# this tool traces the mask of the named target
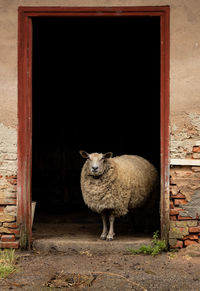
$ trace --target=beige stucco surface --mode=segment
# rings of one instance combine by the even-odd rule
[[[185,141],[191,143],[191,140],[199,140],[200,128],[200,119],[199,115],[200,111],[200,83],[199,79],[200,73],[200,0],[41,0],[0,0],[0,97],[0,124],[4,124],[2,128],[9,127],[17,129],[17,36],[18,6],[139,6],[170,5],[170,101],[170,112],[172,139],[172,148],[173,146],[172,156],[174,156],[179,146],[179,142]],[[3,132],[0,132],[0,144],[2,138]],[[184,157],[181,153],[179,157]]]

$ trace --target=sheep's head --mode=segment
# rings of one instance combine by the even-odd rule
[[[110,158],[112,157],[112,153],[110,152],[104,154],[100,153],[94,153],[88,154],[88,153],[84,151],[81,151],[79,152],[82,157],[88,159],[88,170],[90,175],[96,177],[100,176],[104,173],[105,167],[105,161]]]

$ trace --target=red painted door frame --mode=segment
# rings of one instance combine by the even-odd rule
[[[162,7],[66,7],[19,7],[18,14],[18,183],[17,198],[18,208],[17,219],[20,229],[20,246],[23,248],[30,248],[32,237],[31,212],[31,193],[32,171],[32,18],[37,17],[123,17],[130,16],[134,17],[155,16],[160,16],[160,33],[161,39],[160,43],[161,53],[161,76],[160,97],[161,103],[160,107],[161,117],[160,131],[161,135],[161,234],[163,238],[168,239],[169,219],[169,7]]]

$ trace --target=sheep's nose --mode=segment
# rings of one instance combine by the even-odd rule
[[[92,169],[95,173],[98,169],[98,166],[92,166]]]

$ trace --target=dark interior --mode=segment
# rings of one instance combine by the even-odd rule
[[[74,212],[83,213],[82,222],[87,215],[92,215],[83,202],[80,189],[80,172],[84,161],[79,154],[79,150],[84,150],[88,152],[103,152],[112,151],[114,156],[124,154],[133,154],[142,156],[150,161],[160,170],[160,17],[114,17],[110,18],[102,17],[95,18],[33,18],[33,139],[32,200],[37,201],[36,220],[41,213],[60,214],[66,214]]]

